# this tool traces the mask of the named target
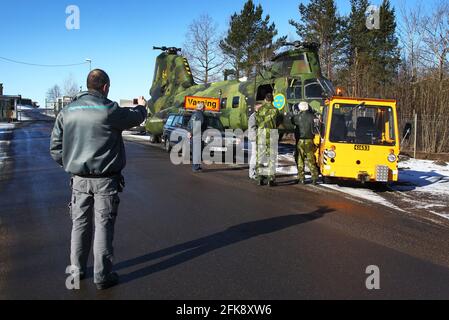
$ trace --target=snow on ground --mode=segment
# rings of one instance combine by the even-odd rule
[[[2,170],[5,162],[7,160],[10,158],[7,151],[9,150],[10,141],[5,139],[9,138],[8,137],[12,132],[14,128],[14,124],[4,123],[0,123],[0,171]]]
[[[353,197],[379,204],[402,211],[410,209],[424,210],[437,215],[449,218],[449,164],[446,166],[437,165],[433,161],[423,160],[411,159],[400,163],[400,178],[399,183],[390,186],[397,194],[395,198],[387,193],[379,191],[370,187],[356,184],[345,183],[328,185],[329,184],[322,184],[323,187],[341,192],[349,195]],[[297,175],[297,170],[292,153],[279,154],[279,165],[276,173],[282,175]]]
[[[150,136],[146,135],[136,134],[135,132],[129,131],[124,131],[123,134],[123,136],[128,137],[139,140],[144,141],[150,142]]]
[[[411,159],[406,161],[400,162],[399,169],[400,167],[400,183],[393,189],[400,191],[411,191],[429,193],[436,195],[437,194],[448,197],[449,201],[449,164],[446,163],[446,166],[438,165],[432,161],[426,160],[421,160]]]
[[[439,165],[432,161],[426,160],[421,160],[411,159],[400,163],[400,179],[399,183],[392,186],[392,188],[399,196],[399,200],[402,201],[401,207],[412,210],[415,209],[420,209],[439,216],[449,219],[449,164],[443,165]]]
[[[378,194],[374,191],[368,188],[363,186],[353,187],[341,186],[336,184],[330,185],[326,184],[322,184],[322,186],[327,188],[341,192],[346,194],[352,197],[360,199],[365,200],[399,210],[402,210],[393,204],[389,201]],[[297,175],[298,171],[294,159],[294,155],[291,153],[279,155],[278,159],[280,164],[277,169],[277,174],[284,175]],[[310,174],[305,176],[310,179]]]
[[[0,123],[0,131],[5,131],[9,130],[10,131],[15,128],[14,124],[8,123]]]

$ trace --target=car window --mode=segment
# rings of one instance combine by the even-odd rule
[[[173,121],[175,117],[172,115],[170,116],[169,116],[166,122],[167,127],[168,126],[172,126],[173,125]]]
[[[173,122],[173,126],[176,126],[181,124],[182,122],[182,116],[176,116]]]
[[[190,115],[184,115],[182,118],[182,127],[186,128],[187,127],[188,127],[191,117]]]

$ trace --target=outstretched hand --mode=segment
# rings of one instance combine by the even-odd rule
[[[138,105],[142,106],[146,106],[147,102],[145,98],[143,96],[139,96],[141,97],[137,98]]]

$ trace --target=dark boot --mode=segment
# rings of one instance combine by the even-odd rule
[[[270,187],[274,187],[276,185],[275,181],[275,177],[273,176],[268,176],[267,179],[267,185]]]
[[[105,282],[96,284],[97,289],[100,290],[105,290],[110,288],[118,284],[119,282],[119,277],[117,273],[113,272],[114,273],[109,274],[108,278]]]

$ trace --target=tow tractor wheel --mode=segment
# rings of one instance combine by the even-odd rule
[[[336,181],[335,177],[332,177],[326,176],[324,177],[323,178],[323,182],[326,184],[335,184],[336,182]]]

